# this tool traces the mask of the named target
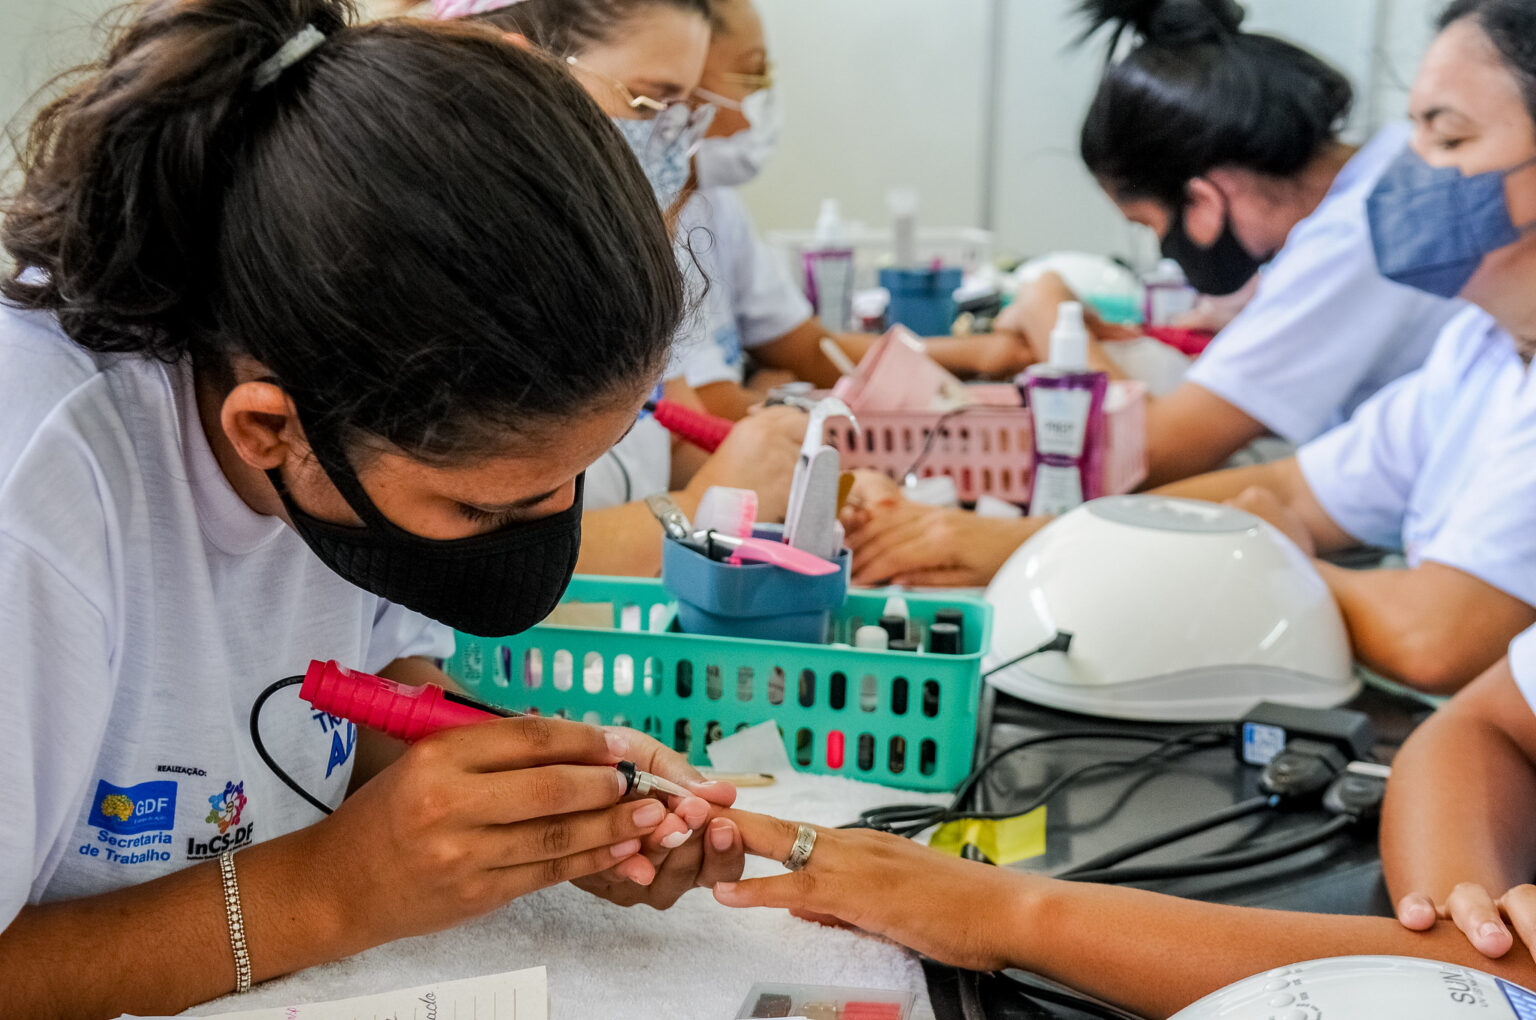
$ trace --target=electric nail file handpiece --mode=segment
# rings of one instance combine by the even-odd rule
[[[443,729],[521,715],[481,703],[430,683],[415,687],[346,668],[333,661],[311,661],[299,695],[317,709],[410,743]],[[627,781],[626,795],[632,793],[644,797],[656,792],[681,797],[693,796],[688,790],[663,778],[641,770],[631,761],[620,761],[615,767]]]

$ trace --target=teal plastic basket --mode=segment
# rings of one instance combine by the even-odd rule
[[[976,740],[983,655],[990,644],[991,608],[974,598],[904,594],[914,626],[924,636],[938,609],[953,608],[963,613],[963,655],[868,651],[820,645],[682,634],[676,631],[674,601],[658,580],[577,576],[563,602],[612,605],[613,629],[544,625],[512,638],[488,639],[459,633],[454,657],[443,664],[446,671],[478,699],[504,708],[640,729],[704,766],[707,743],[761,722],[777,721],[791,761],[802,771],[837,775],[915,790],[952,790],[971,770]],[[834,640],[847,642],[856,627],[879,620],[887,594],[854,591],[833,618]]]

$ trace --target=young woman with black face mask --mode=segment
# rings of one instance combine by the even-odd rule
[[[1219,467],[1250,442],[1270,433],[1298,446],[1346,419],[1371,394],[1422,363],[1440,326],[1456,311],[1455,303],[1390,282],[1377,273],[1365,223],[1364,197],[1406,140],[1401,125],[1390,126],[1357,150],[1337,136],[1353,100],[1347,79],[1314,55],[1278,38],[1242,31],[1243,8],[1232,0],[1085,0],[1089,38],[1108,33],[1109,61],[1080,133],[1083,163],[1124,216],[1157,232],[1164,255],[1178,261],[1194,288],[1217,296],[1240,290],[1266,264],[1254,296],[1191,367],[1182,386],[1151,403],[1148,416],[1149,485],[1170,482]],[[1020,302],[1007,323],[1035,338],[1041,356],[1062,296],[1049,280]],[[1122,376],[1113,362],[1096,353],[1095,366]]]
[[[684,306],[680,272],[651,186],[611,121],[558,63],[479,27],[399,20],[354,27],[341,0],[152,0],[33,125],[18,194],[5,205],[2,242],[16,266],[0,288],[0,573],[11,595],[0,608],[8,665],[0,690],[0,808],[0,981],[9,1013],[90,1017],[173,1012],[249,983],[468,918],[549,883],[574,878],[631,903],[668,850],[733,795],[643,736],[548,719],[510,719],[427,738],[402,753],[282,691],[259,718],[264,745],[333,814],[322,818],[258,760],[248,720],[258,693],[318,657],[414,683],[446,680],[431,661],[452,649],[451,626],[481,634],[510,634],[536,623],[561,596],[578,554],[583,470],[629,428],[663,370]],[[694,786],[700,797],[621,803],[620,758]],[[697,850],[689,879],[740,873],[736,853]]]

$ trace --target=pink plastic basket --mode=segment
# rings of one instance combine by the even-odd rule
[[[844,419],[828,421],[826,441],[840,451],[845,469],[876,469],[899,482],[918,460],[933,430],[939,430],[916,472],[919,477],[945,475],[953,479],[961,499],[970,502],[984,494],[1022,505],[1027,503],[1033,463],[1031,421],[1025,408],[981,404],[950,412],[874,411],[855,409],[863,432],[858,436]],[[1106,398],[1107,454],[1104,461],[1101,493],[1108,495],[1132,492],[1146,477],[1145,448],[1146,388],[1137,381],[1113,381]]]

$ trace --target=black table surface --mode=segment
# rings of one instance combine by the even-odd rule
[[[1196,752],[1158,766],[1098,773],[1063,790],[1047,806],[1045,855],[1013,865],[1023,870],[1051,873],[1126,843],[1172,828],[1258,794],[1259,769],[1241,763],[1233,750],[1224,748]],[[1138,883],[1142,888],[1214,902],[1312,912],[1391,916],[1391,904],[1384,888],[1375,831],[1344,833],[1319,846],[1276,861],[1230,873]],[[1145,753],[1147,744],[1088,739],[1049,743],[1010,755],[995,766],[978,788],[977,807],[989,812],[1025,805],[1046,783],[1083,764]],[[1054,711],[999,694],[987,700],[991,722],[981,742],[981,756],[1038,733],[1109,727],[1165,736],[1189,730],[1191,726],[1110,721]],[[1194,856],[1236,848],[1257,835],[1266,840],[1319,827],[1329,816],[1320,809],[1267,813],[1232,823],[1126,863],[1136,865],[1184,861]],[[1373,756],[1385,764],[1430,709],[1420,700],[1369,686],[1347,706],[1370,715],[1379,738]],[[999,1009],[987,1016],[1077,1017],[1083,1015],[1061,1007],[1046,1007],[1036,1014]],[[935,984],[935,1007],[939,1016],[953,1015],[942,1004]]]

